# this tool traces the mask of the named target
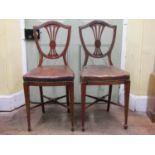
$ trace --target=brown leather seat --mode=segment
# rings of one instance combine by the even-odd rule
[[[99,81],[97,80],[101,81],[110,80],[125,79],[129,79],[129,73],[125,71],[120,69],[113,66],[97,65],[90,65],[83,67],[83,68],[81,72],[81,80],[84,81],[82,80],[95,81]]]
[[[56,66],[42,66],[34,69],[23,76],[24,80],[27,81],[48,81],[46,82],[55,81],[72,81],[74,78],[74,74],[72,70],[67,66],[58,66],[54,65]]]

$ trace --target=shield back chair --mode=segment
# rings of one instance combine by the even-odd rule
[[[124,98],[125,96],[124,114],[125,120],[124,125],[124,129],[128,129],[128,106],[129,102],[130,82],[130,78],[129,73],[125,71],[115,67],[114,66],[112,62],[111,56],[115,41],[116,37],[116,34],[117,26],[113,25],[110,25],[110,24],[100,20],[95,20],[83,26],[79,26],[79,33],[82,46],[84,50],[85,55],[84,64],[80,74],[81,84],[81,101],[82,111],[81,115],[82,127],[82,131],[85,131],[85,115],[86,109],[95,103],[99,101],[103,101],[108,104],[107,105],[107,111],[109,111],[110,107],[110,103],[114,103],[111,100],[112,89],[112,85],[115,85],[124,84],[125,88],[125,93]],[[108,90],[108,94],[100,98],[86,94],[86,86],[88,86],[89,85],[108,85],[109,89]],[[101,46],[102,48],[103,42],[102,36],[105,29],[105,28],[109,29],[112,33],[111,42],[108,49],[106,51],[102,51]],[[88,49],[88,44],[86,44],[86,40],[84,37],[84,32],[86,32],[86,29],[90,29],[93,35],[92,35],[94,42],[94,50],[90,49]],[[108,64],[104,65],[89,65],[87,64],[88,60],[89,57],[97,59],[102,58],[107,58],[108,62]],[[86,105],[86,96],[95,99],[95,101],[91,104],[87,106]]]
[[[31,131],[31,118],[30,111],[34,108],[39,106],[39,104],[42,108],[42,112],[45,113],[45,109],[44,105],[48,103],[57,103],[61,105],[66,107],[70,113],[71,123],[71,129],[73,132],[74,128],[73,112],[74,96],[74,74],[73,72],[68,65],[66,56],[70,40],[71,32],[71,26],[65,25],[61,23],[54,21],[49,21],[37,26],[33,26],[33,34],[36,45],[39,52],[39,62],[38,66],[29,72],[24,75],[23,78],[24,83],[23,84],[24,88],[25,98],[27,117],[28,127],[28,131]],[[44,95],[43,91],[43,87],[47,87],[49,86],[65,86],[66,90],[66,95],[53,99]],[[30,86],[38,86],[40,91],[40,98],[41,102],[36,106],[30,106]],[[48,46],[48,50],[43,49],[43,47],[39,40],[38,35],[38,31],[39,29],[41,33],[45,33],[47,37],[46,41]],[[58,61],[56,60],[60,58],[64,59],[63,60],[63,65],[45,65],[43,64],[44,60],[53,60]],[[66,37],[65,43],[64,48],[58,51],[57,46],[57,42],[58,36],[63,38]],[[62,97],[66,97],[67,101],[67,104],[63,104],[58,101],[58,100],[64,98]],[[62,31],[62,30],[66,31],[66,36],[62,35],[58,35],[60,30]],[[45,98],[46,100],[48,99],[49,100],[45,102]]]

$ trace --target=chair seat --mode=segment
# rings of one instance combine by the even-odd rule
[[[103,81],[108,80],[124,80],[129,79],[129,73],[123,70],[117,68],[113,66],[96,65],[89,65],[87,66],[86,66],[82,69],[81,74],[81,80],[83,81],[87,80],[85,81],[100,81],[105,80]]]
[[[44,66],[38,67],[27,73],[23,76],[24,81],[41,81],[46,82],[63,81],[72,81],[74,78],[74,74],[72,70],[67,66],[58,66],[54,65],[56,66]]]

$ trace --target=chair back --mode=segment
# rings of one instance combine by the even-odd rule
[[[112,63],[111,55],[114,45],[116,36],[116,32],[117,26],[115,25],[111,25],[103,21],[99,20],[95,20],[83,26],[80,26],[79,29],[80,39],[85,53],[85,57],[84,64],[83,66],[87,65],[88,60],[89,56],[95,58],[103,58],[107,56],[108,58],[108,62],[110,65],[114,65]],[[112,35],[111,39],[112,38],[107,49],[103,50],[102,47],[103,44],[104,46],[104,36],[105,38],[107,37],[102,35],[104,34],[103,32],[105,29],[106,27],[109,32],[110,30]],[[93,48],[87,48],[91,45],[87,44],[86,43],[86,39],[84,39],[84,31],[86,31],[88,28],[90,32],[91,32],[94,37],[93,44]],[[88,39],[91,35],[87,33],[88,31],[85,34],[88,35],[90,35],[87,37]]]
[[[34,37],[39,53],[40,59],[39,57],[39,62],[38,66],[41,66],[43,62],[44,58],[51,59],[57,59],[61,57],[63,57],[64,63],[65,65],[69,65],[67,63],[66,56],[66,52],[67,52],[70,40],[71,32],[71,26],[67,25],[65,25],[61,23],[54,21],[49,21],[37,26],[34,26],[33,29],[33,33]],[[58,43],[57,45],[58,40],[61,40],[61,39],[65,40],[65,43],[63,43],[63,47],[62,47],[58,49]],[[42,37],[44,34],[44,38],[40,38],[38,36],[38,29],[41,34],[40,36]],[[43,39],[43,43],[39,40]],[[59,33],[60,31],[60,35]],[[61,46],[60,44],[59,46]],[[46,49],[45,47],[46,45]],[[63,32],[64,31],[66,32]],[[59,39],[58,38],[59,36]]]

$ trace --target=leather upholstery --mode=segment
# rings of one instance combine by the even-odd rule
[[[54,65],[56,66],[44,66],[38,67],[29,72],[23,76],[24,80],[27,81],[48,81],[46,82],[55,81],[69,81],[74,79],[74,74],[72,70],[67,66],[58,66]]]
[[[92,80],[90,81],[95,80],[93,81],[100,80],[115,80],[120,79],[118,80],[123,79],[129,79],[129,73],[123,70],[117,68],[113,66],[96,65],[95,65],[90,65],[86,66],[82,69],[81,74],[81,78],[82,82],[84,80]]]

